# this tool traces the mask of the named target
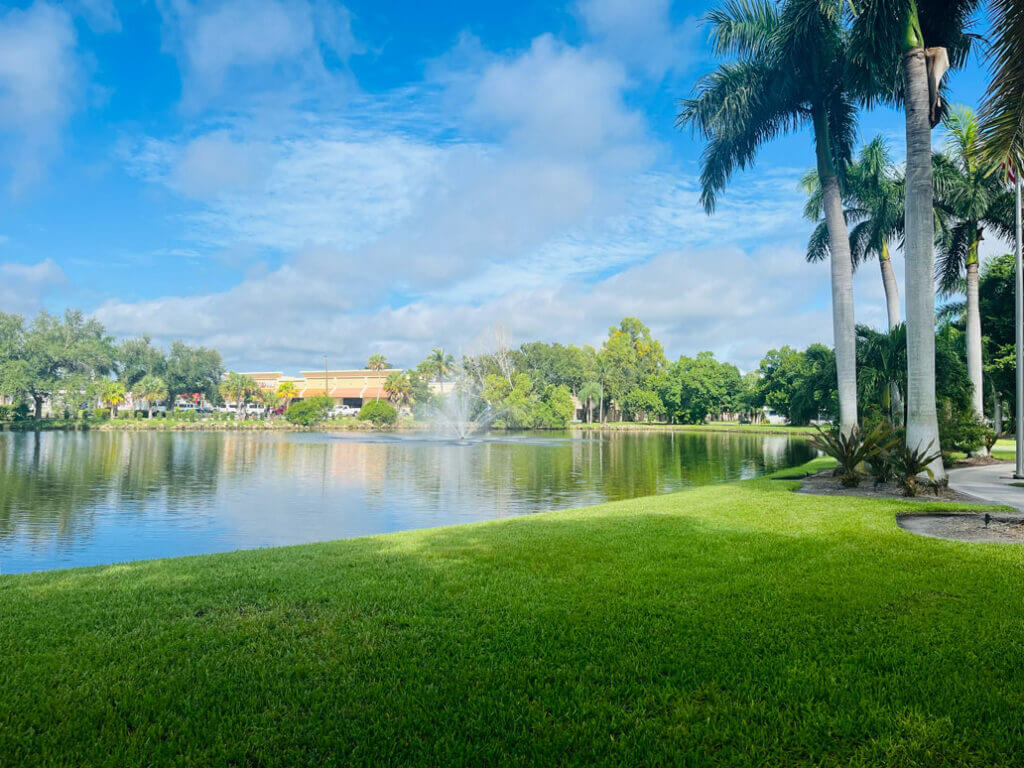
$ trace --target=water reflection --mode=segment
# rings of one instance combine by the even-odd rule
[[[639,496],[743,477],[805,461],[812,453],[806,443],[783,436],[667,433],[637,433],[486,436],[466,446],[419,436],[240,433],[52,432],[44,433],[0,433],[0,571],[6,573],[313,541],[493,518]]]

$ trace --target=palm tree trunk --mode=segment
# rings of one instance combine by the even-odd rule
[[[899,290],[887,245],[883,241],[879,262],[886,302],[888,326],[891,332],[901,321],[900,315]]]
[[[923,46],[909,48],[904,55],[902,63],[904,81],[907,153],[906,166],[905,243],[907,327],[907,353],[908,367],[906,440],[908,448],[935,451],[940,448],[936,412],[935,385],[935,356],[933,254],[934,234],[930,110],[927,68]],[[940,458],[930,466],[937,480],[945,480],[946,474]]]
[[[966,344],[968,375],[972,385],[972,408],[977,419],[984,421],[983,365],[982,358],[982,334],[979,303],[979,285],[978,240],[975,238],[968,256],[966,265]],[[988,455],[987,449],[983,444],[973,453],[980,456]]]
[[[979,267],[977,257],[977,242],[972,244],[966,265],[966,345],[968,374],[972,388],[972,405],[976,416],[980,419],[984,419],[983,377],[982,368],[982,336],[979,303]]]
[[[857,427],[857,407],[855,329],[853,294],[853,269],[848,234],[838,181],[833,165],[827,117],[823,108],[816,108],[814,112],[814,129],[819,177],[822,185],[823,207],[830,240],[831,283],[834,342],[835,346],[841,432],[848,435]]]

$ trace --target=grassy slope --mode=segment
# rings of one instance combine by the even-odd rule
[[[0,578],[0,764],[76,764],[312,765],[335,764],[695,764],[1018,765],[1024,746],[1024,550],[1011,546],[962,544],[916,537],[894,526],[900,502],[792,495],[790,482],[756,480],[525,518],[307,546]]]

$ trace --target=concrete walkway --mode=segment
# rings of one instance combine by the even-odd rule
[[[1020,481],[1013,479],[1014,464],[1006,462],[996,464],[958,468],[948,471],[950,488],[989,503],[1012,506],[1024,511],[1024,487],[1017,487],[1011,484]]]

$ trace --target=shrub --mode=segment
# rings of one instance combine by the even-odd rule
[[[397,410],[388,402],[381,400],[374,400],[368,402],[363,405],[358,415],[358,419],[362,421],[369,421],[377,427],[390,426],[396,424],[398,417]]]
[[[325,420],[333,402],[329,397],[319,396],[291,403],[285,412],[285,419],[290,423],[305,426],[312,426]]]
[[[990,454],[1000,435],[992,429],[987,429],[984,434],[984,445]]]
[[[932,462],[941,457],[941,452],[932,450],[933,443],[931,441],[925,448],[908,449],[904,444],[893,450],[891,460],[894,472],[899,482],[904,495],[910,497],[916,496],[918,490],[917,479],[918,474],[926,473],[932,482],[935,482],[934,475],[929,466]]]
[[[109,409],[103,408],[95,408],[90,410],[90,418],[97,420],[105,420],[110,418],[110,413]]]
[[[847,435],[842,434],[837,428],[827,431],[817,428],[817,433],[811,440],[812,445],[837,461],[837,471],[842,487],[856,487],[862,479],[857,467],[869,458],[889,450],[894,442],[891,429],[886,425],[879,425],[873,430],[864,435],[859,428],[855,428]]]
[[[29,418],[30,412],[29,405],[25,402],[21,402],[14,406],[12,415],[15,421],[23,421]]]
[[[987,428],[985,424],[980,420],[969,410],[960,410],[956,412],[948,411],[941,413],[939,421],[939,428],[940,444],[943,450],[955,450],[970,454],[985,444]]]
[[[8,421],[13,419],[13,415],[14,411],[13,406],[5,405],[0,405],[0,421]]]

